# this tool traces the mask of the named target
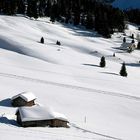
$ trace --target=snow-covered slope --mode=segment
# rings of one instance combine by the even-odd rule
[[[1,140],[13,139],[30,140],[36,139],[41,140],[45,139],[50,140],[100,140],[118,140],[122,139],[127,140],[139,140],[140,136],[139,132],[140,128],[140,96],[139,91],[140,73],[139,68],[140,52],[136,50],[130,54],[124,51],[117,49],[120,47],[124,35],[119,33],[113,35],[112,39],[105,39],[92,32],[83,30],[69,25],[64,25],[57,23],[54,24],[50,23],[48,19],[43,19],[33,20],[23,17],[0,16],[0,81],[0,128]],[[56,111],[66,115],[66,116],[70,122],[70,129],[58,128],[22,128],[17,125],[15,117],[16,108],[11,108],[9,98],[24,91],[30,91],[34,93],[37,98],[37,102],[45,107],[49,106]],[[119,76],[121,65],[125,60],[127,67],[128,76],[127,78]],[[127,42],[132,41],[129,37],[133,32],[136,36],[139,33],[133,25],[129,25],[129,30],[126,31],[127,37]],[[104,55],[106,58],[106,68],[99,68],[100,57]],[[40,44],[39,42],[42,35],[45,39],[45,44]],[[58,39],[62,43],[61,47],[55,44]],[[115,53],[116,57],[111,56]]]
[[[115,7],[117,7],[121,9],[136,9],[136,8],[140,9],[140,0],[115,0],[112,5]]]

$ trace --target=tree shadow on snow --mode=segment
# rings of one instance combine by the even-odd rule
[[[136,67],[140,67],[140,62],[138,63],[126,63],[126,66]]]
[[[3,116],[1,117],[0,118],[0,123],[4,124],[11,125],[19,127],[19,125],[15,120],[11,119],[11,120],[4,116]]]
[[[100,37],[102,36],[97,33],[98,32],[93,32],[93,30],[89,30],[84,28],[85,27],[79,26],[74,26],[73,24],[69,24],[61,23],[62,26],[68,29],[74,33],[71,34],[78,36],[91,37]]]
[[[17,44],[16,41],[14,46],[11,42],[10,44],[10,39],[9,41],[3,40],[5,39],[0,39],[0,48],[11,51],[16,52],[20,54],[26,55],[25,54],[20,48]]]
[[[115,75],[119,76],[119,74],[111,72],[100,72],[106,74]]]
[[[8,107],[12,107],[11,100],[12,99],[8,98],[0,101],[0,106]]]
[[[100,67],[98,65],[90,64],[82,64],[82,65],[95,67]]]

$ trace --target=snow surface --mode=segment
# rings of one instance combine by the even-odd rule
[[[25,92],[18,94],[12,97],[12,101],[13,100],[17,98],[20,97],[26,101],[28,102],[36,99],[36,96],[31,92]]]
[[[117,7],[121,9],[126,9],[124,10],[129,9],[136,9],[136,8],[140,9],[140,0],[116,0],[111,4],[115,7]]]
[[[0,98],[0,128],[1,140],[15,139],[26,140],[32,140],[36,139],[41,140],[45,139],[50,140],[133,140],[139,140],[140,138],[140,86],[139,87],[140,79],[140,62],[140,54],[139,50],[136,50],[130,54],[125,51],[119,49],[122,43],[123,38],[125,35],[120,33],[113,34],[112,39],[105,39],[93,32],[87,31],[71,25],[65,25],[58,23],[53,24],[49,22],[49,19],[44,18],[36,20],[32,20],[27,18],[14,16],[0,16],[0,86],[1,93]],[[25,129],[18,126],[15,115],[16,109],[11,107],[9,98],[15,95],[15,93],[20,93],[24,91],[32,91],[38,98],[38,103],[47,107],[48,105],[58,112],[61,112],[67,116],[70,123],[70,129],[60,128],[51,128],[43,127],[29,128]],[[139,32],[135,26],[129,25],[126,31],[126,37],[127,42],[131,42],[131,38],[129,36],[134,32],[136,36]],[[120,69],[124,61],[125,61],[128,74],[128,78],[119,76]],[[99,68],[100,57],[104,55],[106,59],[106,68]],[[45,40],[45,44],[39,44],[41,36],[43,36]],[[56,45],[57,40],[61,42],[61,46]],[[112,57],[115,52],[116,57]]]

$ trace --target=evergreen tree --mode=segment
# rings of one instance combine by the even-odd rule
[[[57,40],[56,45],[60,45],[59,46],[61,45],[60,41]]]
[[[131,43],[135,43],[135,42],[134,38],[131,42]]]
[[[134,39],[134,34],[132,34],[131,38]]]
[[[94,23],[92,14],[88,14],[87,16],[86,23],[85,22],[86,29],[93,29]]]
[[[41,36],[40,43],[44,44],[44,38],[42,37]]]
[[[123,38],[123,43],[126,43],[126,37]]]
[[[137,45],[137,49],[140,49],[140,40]]]
[[[123,63],[120,71],[120,75],[126,77],[127,77],[127,73],[125,63]]]
[[[102,55],[100,63],[100,67],[105,67],[106,65],[105,57],[103,56]]]

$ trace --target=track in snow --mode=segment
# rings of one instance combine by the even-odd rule
[[[5,73],[0,73],[0,76],[5,77],[17,79],[31,82],[38,83],[42,84],[53,85],[61,87],[69,88],[74,89],[85,91],[92,93],[94,92],[107,95],[119,97],[128,99],[140,101],[140,97],[135,96],[127,95],[121,93],[113,92],[106,91],[90,88],[84,87],[72,85],[64,84],[55,82],[49,81],[38,79],[28,77],[11,74]]]
[[[13,129],[6,128],[2,128],[0,131],[0,133],[6,135],[6,134],[8,135],[15,135],[15,136],[17,135],[25,137],[37,139],[36,138],[43,140],[41,139],[49,140],[47,139],[52,140],[74,140],[72,139],[77,140],[120,140],[122,139],[117,139],[110,136],[108,136],[101,134],[88,132],[89,133],[94,134],[91,136],[83,136],[75,134],[64,133],[47,131],[48,130],[44,131],[36,129],[29,128],[27,129],[21,127],[11,126],[13,125],[8,125],[9,126],[13,128]],[[2,124],[6,126],[7,126],[7,124]],[[102,138],[98,138],[98,136],[100,137]],[[7,133],[8,130],[8,134]]]
[[[122,139],[111,136],[99,133],[87,130],[77,126],[74,124],[72,124],[70,125],[76,128],[85,132],[91,133],[97,135],[111,139],[118,140],[122,140]]]

